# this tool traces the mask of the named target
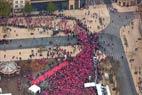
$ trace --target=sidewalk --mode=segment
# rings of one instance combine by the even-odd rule
[[[51,37],[53,34],[53,30],[46,29],[40,28],[35,28],[31,29],[25,28],[11,27],[7,26],[9,27],[4,27],[0,26],[0,39],[17,39],[32,38],[36,38],[47,37]],[[58,29],[60,26],[61,28],[60,24],[61,26],[60,22],[61,24],[61,20],[57,19],[59,20],[55,21],[57,20],[53,20],[51,21],[53,25],[52,26]],[[68,20],[66,26],[68,28],[74,29],[74,21]],[[59,31],[59,33],[55,36],[66,36],[63,32]]]
[[[57,49],[54,47],[50,50],[51,49],[41,48],[36,48],[22,49],[10,50],[0,51],[0,62],[3,61],[3,62],[8,61],[14,61],[25,60],[34,59],[49,58],[56,58],[60,56],[64,57],[65,52],[66,53],[68,53],[72,56],[76,56],[81,50],[81,47],[77,45],[73,45],[75,46],[61,46],[60,45],[59,50],[55,51],[54,49]],[[60,55],[57,55],[58,54]]]
[[[0,34],[0,38],[5,39],[17,39],[32,38],[36,38],[47,37],[51,37],[51,36],[53,33],[54,32],[50,30],[46,30],[46,31],[41,28],[29,29],[23,28],[9,27],[8,26],[9,30],[5,31],[4,32],[3,27],[0,27],[0,32],[1,30]]]

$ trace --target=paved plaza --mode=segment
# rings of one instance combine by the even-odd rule
[[[109,10],[108,10],[106,5],[98,5],[94,7],[92,6],[91,5],[88,9],[76,10],[72,10],[60,12],[60,13],[65,15],[68,16],[74,17],[80,20],[81,20],[81,22],[85,24],[89,30],[89,31],[93,33],[95,32],[99,32],[104,29],[109,25],[110,21],[110,19]]]

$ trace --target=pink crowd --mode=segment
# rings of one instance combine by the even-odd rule
[[[93,76],[95,79],[95,71],[93,65],[92,58],[93,54],[93,50],[94,48],[92,44],[89,44],[89,39],[87,35],[87,33],[85,33],[81,27],[77,26],[75,31],[81,41],[83,45],[82,51],[66,66],[59,70],[55,72],[52,76],[48,77],[50,88],[45,90],[43,93],[43,95],[96,95],[96,90],[93,88],[84,88],[84,83],[86,82],[90,82],[86,80],[88,80],[88,76]]]
[[[42,91],[41,95],[97,95],[96,92],[95,88],[84,88],[84,83],[89,81],[88,77],[91,76],[95,79],[95,70],[93,62],[93,53],[96,48],[97,48],[97,44],[96,42],[97,38],[96,34],[92,34],[91,38],[90,36],[87,32],[82,26],[82,24],[80,24],[78,20],[76,21],[77,25],[74,26],[74,31],[72,31],[66,32],[65,30],[66,33],[73,32],[77,35],[79,41],[82,46],[82,51],[74,57],[72,61],[69,61],[65,63],[61,63],[56,67],[55,67],[52,69],[47,71],[42,75],[32,81],[32,84],[37,84],[38,86],[41,82],[46,81],[47,78],[48,80],[48,82],[49,88],[44,89],[44,91]],[[32,18],[29,18],[28,21],[27,21],[30,26],[32,26],[33,20]],[[11,24],[15,23],[19,25],[21,23],[17,23],[16,19],[12,21],[11,20],[9,24]],[[39,20],[35,20],[37,21],[36,25],[38,25],[39,22],[40,24],[40,21],[45,21],[41,19]],[[47,23],[49,22],[44,22]],[[50,73],[51,72],[53,73]]]
[[[93,58],[92,60],[93,52],[94,48],[96,48],[96,46],[92,44],[89,43],[89,38],[87,32],[84,31],[80,26],[76,26],[75,31],[80,41],[83,46],[82,47],[82,51],[75,57],[74,58],[71,62],[64,62],[50,70],[46,72],[35,80],[32,81],[33,84],[37,84],[41,83],[41,82],[46,80],[47,77],[49,84],[52,87],[45,89],[42,93],[42,95],[96,95],[96,90],[93,88],[84,88],[84,83],[90,81],[87,81],[89,76],[93,76],[95,79],[95,71],[93,65]],[[55,71],[55,68],[59,68],[57,69]],[[54,72],[52,72],[53,70],[54,68]],[[51,71],[52,73],[52,74],[50,73]],[[45,76],[44,77],[44,78],[41,77]],[[64,66],[59,66],[62,65]],[[48,74],[50,75],[45,75]]]

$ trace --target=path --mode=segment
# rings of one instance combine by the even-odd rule
[[[72,36],[60,36],[56,37],[50,37],[36,38],[21,39],[15,39],[8,42],[10,43],[6,44],[0,44],[0,50],[17,49],[23,49],[28,48],[39,47],[54,46],[56,45],[63,46],[70,44],[76,44],[77,42],[77,38]]]

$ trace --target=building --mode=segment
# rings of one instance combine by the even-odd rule
[[[32,4],[32,6],[33,6],[35,10],[40,11],[45,10],[47,6],[47,3],[52,2],[55,4],[58,10],[70,9],[74,9],[81,8],[85,6],[86,0],[8,0],[12,5],[13,10],[14,12],[18,12],[22,11],[22,10],[27,2],[28,3]]]
[[[33,6],[35,10],[40,11],[42,11],[46,9],[47,5],[47,3],[52,2],[55,4],[58,10],[70,9],[74,9],[81,8],[85,6],[86,0],[6,0],[9,2],[9,4],[10,2],[13,9],[14,14],[16,12],[22,12],[23,8],[24,8],[26,3],[32,4],[32,6]]]
[[[55,4],[58,10],[69,9],[75,9],[84,7],[85,3],[86,0],[30,0],[29,3],[31,3],[36,10],[37,8],[37,11],[45,10],[46,6],[47,8],[47,3],[52,2]]]
[[[138,1],[136,0],[114,0],[118,5],[128,7],[128,6],[132,6],[136,5]]]
[[[20,12],[24,9],[25,5],[25,0],[13,0],[12,5],[13,11],[16,12]]]
[[[26,2],[29,2],[29,0],[7,0],[10,4],[12,8],[14,13],[19,12],[21,12],[25,6]]]

